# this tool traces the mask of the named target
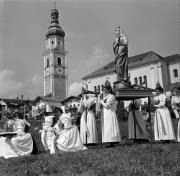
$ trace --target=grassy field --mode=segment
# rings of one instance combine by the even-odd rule
[[[97,146],[91,146],[88,150],[74,153],[67,153],[51,155],[49,154],[44,154],[42,145],[40,141],[40,136],[37,132],[40,127],[36,122],[31,122],[32,126],[31,131],[36,140],[40,153],[37,155],[33,155],[28,157],[12,158],[6,160],[0,157],[0,176],[45,176],[49,175],[54,176],[97,176],[95,175],[102,176],[110,175],[125,176],[133,176],[137,175],[144,176],[148,175],[149,176],[176,176],[180,175],[180,144],[176,143],[170,144],[133,144],[125,140],[127,135],[127,122],[121,123],[121,133],[124,139],[124,140],[121,144],[116,146],[113,148],[105,148],[101,145]]]

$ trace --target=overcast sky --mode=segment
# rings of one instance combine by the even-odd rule
[[[180,0],[56,0],[56,7],[59,11],[60,15],[60,24],[66,33],[65,40],[65,48],[69,52],[67,56],[69,73],[68,78],[70,94],[76,95],[81,88],[80,82],[82,77],[88,74],[107,63],[114,60],[114,54],[112,49],[112,45],[114,38],[114,31],[116,27],[120,25],[128,36],[129,42],[129,56],[144,53],[149,51],[153,51],[163,56],[180,53]],[[50,12],[53,7],[53,0],[20,0],[0,0],[0,97],[9,97],[14,98],[23,94],[25,98],[33,98],[39,95],[43,95],[43,58],[42,54],[45,47],[45,34],[50,24]]]

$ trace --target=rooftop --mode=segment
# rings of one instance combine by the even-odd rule
[[[131,68],[136,67],[140,65],[143,65],[159,61],[163,62],[167,62],[166,61],[163,57],[152,51],[151,51],[137,55],[129,57],[128,58],[128,67]],[[93,72],[82,78],[82,80],[95,77],[106,74],[115,72],[114,63],[114,61],[111,61],[111,62]]]

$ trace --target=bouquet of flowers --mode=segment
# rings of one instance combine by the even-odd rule
[[[159,98],[157,97],[158,96],[154,97],[154,105],[158,105],[160,102]]]
[[[160,100],[155,100],[154,103],[156,105],[158,105],[160,102]]]

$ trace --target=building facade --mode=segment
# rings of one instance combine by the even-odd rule
[[[67,97],[67,67],[65,45],[65,33],[61,26],[59,24],[59,14],[58,10],[54,7],[55,8],[51,10],[51,23],[46,34],[45,44],[44,59],[44,96],[48,96],[51,95],[51,96],[59,99],[63,99]]]
[[[163,57],[152,51],[149,52],[130,57],[128,57],[129,78],[132,85],[134,84],[141,85],[154,89],[156,85],[158,81],[162,87],[167,91],[168,91],[172,84],[179,84],[180,86],[180,55],[177,54],[166,57]],[[83,83],[83,87],[92,91],[98,91],[102,92],[105,81],[108,80],[111,84],[113,87],[113,82],[117,81],[116,80],[116,75],[114,67],[114,61],[110,62],[110,63],[82,78]]]

